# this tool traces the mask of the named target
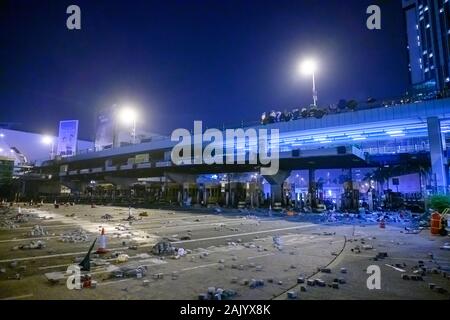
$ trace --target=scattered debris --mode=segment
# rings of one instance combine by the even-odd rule
[[[273,242],[274,248],[275,246],[278,250],[282,250],[282,246],[283,244],[280,236],[278,235],[274,235],[273,238]]]
[[[153,247],[152,252],[157,255],[172,255],[175,251],[175,249],[169,241],[160,241]]]
[[[127,262],[129,260],[129,256],[126,254],[119,254],[116,259],[117,262],[120,263]]]
[[[46,247],[45,242],[40,240],[36,240],[38,241],[32,241],[28,244],[23,244],[18,246],[19,249],[23,250],[36,249],[41,249]]]
[[[147,266],[129,267],[131,266],[124,266],[114,271],[113,270],[113,275],[117,278],[121,278],[132,277],[141,278],[146,275],[146,274],[148,270]]]
[[[232,298],[237,295],[237,292],[233,290],[229,289],[224,289],[212,287],[208,287],[207,292],[208,293],[203,293],[198,295],[198,299],[201,300],[228,300]]]
[[[324,267],[322,268],[318,268],[318,272],[319,271],[323,273],[331,273],[331,269],[330,268],[326,268]]]
[[[86,232],[81,229],[77,229],[79,230],[76,230],[66,233],[60,235],[60,241],[65,242],[77,243],[78,242],[84,242],[89,241],[89,237]]]
[[[315,279],[314,282],[317,286],[321,287],[325,287],[326,286],[325,281],[324,281],[321,279]]]
[[[264,286],[265,283],[263,279],[252,279],[250,282],[250,288],[255,288]]]

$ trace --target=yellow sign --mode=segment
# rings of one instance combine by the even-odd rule
[[[149,154],[139,154],[135,156],[135,161],[136,165],[138,163],[148,163],[149,161]]]

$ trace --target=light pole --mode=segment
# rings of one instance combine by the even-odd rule
[[[49,145],[51,146],[50,157],[51,161],[54,157],[54,138],[50,136],[47,135],[42,138],[42,143],[46,144],[44,145]]]
[[[311,75],[312,77],[312,88],[313,100],[313,104],[316,108],[317,104],[317,94],[315,80],[315,73],[317,69],[317,64],[315,60],[311,59],[307,59],[302,62],[300,66],[300,71],[305,75]]]
[[[123,107],[119,112],[119,119],[123,124],[127,125],[131,124],[132,126],[132,143],[135,144],[136,142],[136,127],[137,113],[133,108],[129,107]]]

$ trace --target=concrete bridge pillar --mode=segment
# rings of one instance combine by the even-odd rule
[[[435,193],[439,193],[448,194],[448,175],[446,163],[446,159],[443,152],[443,142],[440,124],[440,120],[436,117],[428,117],[427,120],[428,134],[430,153],[433,185]]]
[[[279,170],[277,174],[275,175],[268,175],[263,177],[267,180],[271,187],[271,197],[272,203],[279,202],[284,202],[283,191],[283,184],[286,179],[290,176],[291,172],[292,171]]]
[[[317,188],[315,178],[315,169],[310,168],[309,170],[308,168],[308,202],[310,207],[312,208],[316,208],[317,206],[317,195],[316,197],[317,192]]]

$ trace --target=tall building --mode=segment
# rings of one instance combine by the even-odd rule
[[[405,16],[406,27],[409,58],[409,65],[410,83],[413,89],[420,91],[445,91],[448,93],[450,86],[450,0],[403,0],[403,8]]]

